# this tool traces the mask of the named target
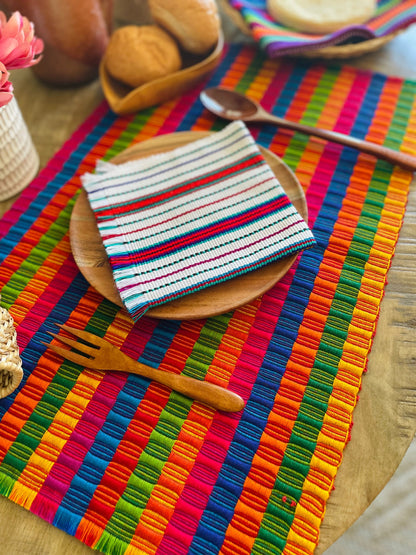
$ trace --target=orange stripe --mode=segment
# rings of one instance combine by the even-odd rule
[[[318,275],[298,333],[298,338],[293,346],[292,353],[275,399],[275,408],[271,413],[260,442],[260,447],[253,461],[252,467],[245,482],[243,491],[261,487],[263,502],[262,506],[254,506],[250,499],[242,495],[236,507],[235,514],[228,527],[222,551],[225,554],[237,553],[241,548],[238,541],[242,533],[247,534],[245,545],[247,552],[252,548],[264,514],[264,503],[271,495],[275,482],[273,477],[278,475],[289,437],[295,423],[304,393],[332,303],[341,269],[348,251],[349,241],[355,229],[348,227],[348,237],[339,232],[335,225],[335,232],[330,240]],[[337,98],[342,90],[347,91],[344,81],[335,92],[331,91],[330,99],[322,113],[320,122],[324,117],[329,128],[335,126],[343,107],[346,96],[346,91],[338,103]],[[270,435],[269,428],[273,430],[278,426],[282,426],[285,431],[281,438]],[[262,451],[262,444],[275,446],[274,457],[269,456],[267,451]],[[351,79],[350,71],[346,70],[343,76],[346,80]],[[311,88],[309,96],[314,93]]]
[[[112,515],[115,510],[118,500],[116,496],[108,497],[108,489],[105,483],[109,480],[119,484],[118,494],[125,490],[130,474],[129,468],[135,468],[144,450],[166,404],[171,393],[169,389],[154,382],[151,382],[136,412],[129,425],[123,438],[118,446],[116,456],[108,465],[100,483],[97,487],[89,506],[79,524],[76,535],[82,541],[86,542],[94,528],[94,545],[97,543],[109,520],[108,516],[101,514],[98,508],[102,503]],[[187,356],[184,346],[184,342],[188,343],[188,349],[192,347],[203,325],[203,321],[183,322],[158,368],[164,371],[178,373],[184,368]],[[117,460],[119,455],[130,461],[128,467]],[[132,440],[134,436],[140,437],[139,441],[133,445]],[[119,474],[122,469],[123,475]]]
[[[157,547],[162,540],[166,529],[175,513],[176,503],[179,499],[186,484],[195,480],[191,475],[192,469],[198,457],[201,448],[207,439],[212,421],[216,413],[211,409],[193,404],[187,420],[180,433],[163,468],[163,472],[153,490],[152,495],[141,517],[130,545],[143,550],[145,544],[151,539]],[[246,305],[240,309],[236,310],[222,338],[213,360],[207,372],[207,380],[222,386],[226,388],[247,337],[247,331],[252,325],[257,309],[256,305]],[[159,519],[159,527],[155,529],[153,519],[154,514],[163,514],[163,522]],[[242,330],[240,334],[235,334],[236,326]],[[179,468],[187,470],[181,473],[174,471]],[[147,547],[146,553],[154,553],[157,548],[152,551]],[[170,496],[166,497],[166,491],[170,491]],[[201,483],[201,491],[206,488]]]
[[[414,0],[409,0],[408,2],[404,1],[400,2],[397,6],[393,7],[385,12],[385,13],[381,15],[376,17],[373,21],[368,22],[367,26],[372,29],[376,30],[383,25],[393,19],[398,15],[404,12],[409,8],[414,6]]]
[[[284,116],[286,119],[299,122],[305,113],[316,88],[325,72],[325,67],[310,68],[302,81],[302,85],[295,94],[286,114]],[[269,148],[281,157],[285,154],[287,148],[292,141],[294,132],[289,130],[281,129],[274,136]],[[303,88],[303,83],[305,82],[307,91],[306,94]]]
[[[57,413],[41,441],[30,457],[25,467],[13,488],[10,498],[29,509],[35,497],[42,487],[43,483],[65,444],[69,440],[74,428],[81,417],[104,374],[90,370],[84,370],[79,376],[60,409]],[[42,375],[42,364],[43,360],[51,375],[51,380],[62,364],[62,358],[51,351],[47,351],[40,360],[40,364],[29,378],[27,384],[31,384],[33,379],[37,380],[37,374]],[[81,301],[77,308],[77,314],[82,314],[85,325],[96,311],[96,304],[89,302],[88,293]],[[51,384],[43,381],[43,388],[39,390],[43,394]],[[40,393],[33,405],[33,410],[41,399]],[[69,318],[68,325],[77,325]],[[56,371],[50,372],[51,367]],[[26,387],[19,394],[26,391]],[[21,400],[26,402],[27,397]],[[41,380],[39,375],[38,384]]]

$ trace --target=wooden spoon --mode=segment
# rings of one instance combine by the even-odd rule
[[[341,133],[313,127],[294,122],[272,115],[253,100],[235,91],[220,87],[214,87],[204,90],[200,95],[200,99],[203,105],[212,113],[227,120],[241,120],[247,122],[258,122],[273,123],[280,127],[289,129],[351,147],[412,171],[416,171],[416,157],[370,142],[349,136]]]

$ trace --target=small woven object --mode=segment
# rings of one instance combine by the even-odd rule
[[[22,364],[17,343],[16,331],[14,325],[13,319],[9,313],[5,308],[0,307],[0,398],[3,398],[11,393],[17,388],[21,381],[23,376]]]
[[[0,201],[5,200],[21,192],[31,181],[35,176],[39,167],[39,157],[33,143],[27,127],[14,96],[11,101],[0,108]]]

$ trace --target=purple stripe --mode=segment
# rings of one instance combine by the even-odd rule
[[[255,251],[256,253],[270,246],[269,239],[275,238],[295,226],[304,222],[300,219],[282,228],[264,238],[258,239],[250,243],[237,248],[215,256],[209,259],[205,259],[201,262],[188,265],[168,273],[163,274],[163,276],[153,278],[144,281],[140,279],[140,285],[157,282],[163,279],[199,266],[208,264],[212,262],[220,260],[225,257],[232,257],[235,253],[240,253],[252,247],[261,243],[268,243]],[[279,249],[271,256],[275,257],[280,256],[288,249]],[[119,286],[120,291],[126,291],[135,286]],[[232,260],[234,263],[239,260],[243,259],[247,256],[245,254]],[[311,238],[306,244],[314,244],[315,241]],[[297,244],[290,244],[290,250],[297,246]],[[285,239],[288,240],[291,236],[286,236]],[[201,272],[198,272],[192,275],[197,275]],[[245,268],[245,266],[240,266],[240,268]],[[193,276],[191,275],[186,277],[189,278]],[[145,272],[141,271],[141,275]]]

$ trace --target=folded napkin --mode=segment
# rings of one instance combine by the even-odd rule
[[[291,54],[298,54],[327,46],[340,44],[347,40],[367,40],[385,36],[407,27],[416,22],[416,0],[378,0],[376,12],[373,18],[364,24],[356,24],[347,26],[335,32],[323,35],[302,33],[280,24],[272,19],[267,10],[267,0],[230,0],[230,5],[239,11],[252,32],[253,37],[267,53],[271,58]]]
[[[221,131],[171,151],[118,165],[100,162],[94,174],[85,174],[82,178],[113,272],[114,278],[124,304],[134,320],[138,319],[147,309],[253,270],[275,260],[314,245],[314,238],[306,223],[290,202],[243,122],[233,122]]]

